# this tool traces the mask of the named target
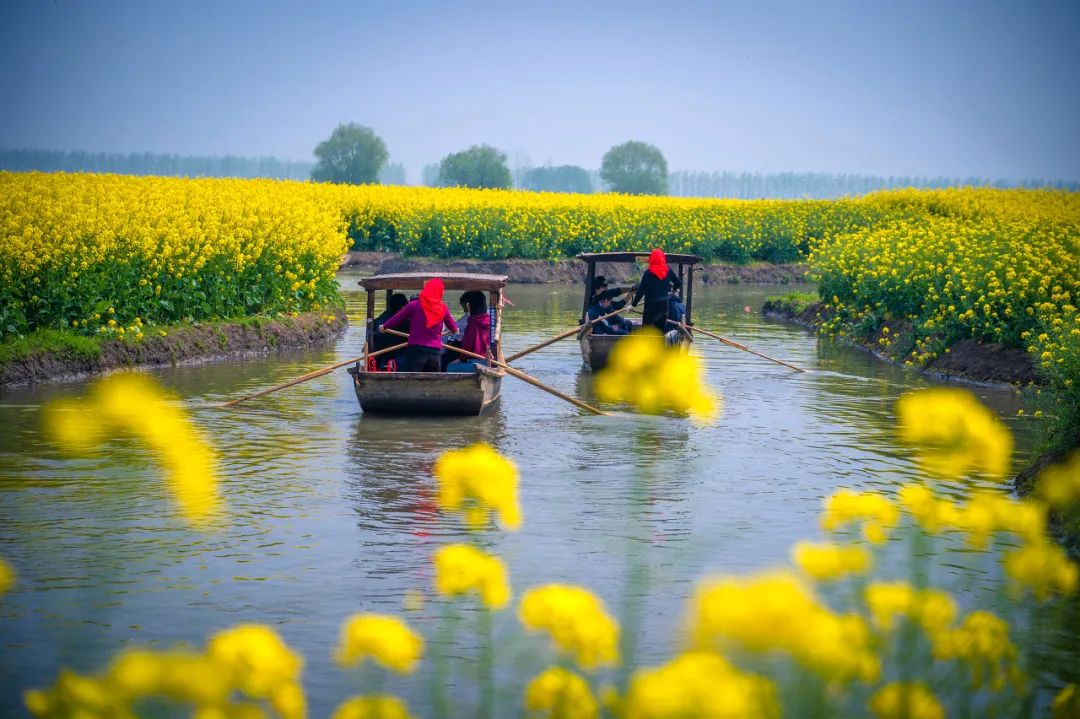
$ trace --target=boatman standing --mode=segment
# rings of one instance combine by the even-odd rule
[[[669,317],[670,305],[669,299],[673,293],[681,289],[681,283],[677,275],[668,268],[664,252],[659,248],[654,248],[650,254],[647,269],[644,273],[631,304],[636,307],[643,297],[645,301],[642,322],[643,327],[651,325],[655,327],[663,334],[667,332],[667,321]]]

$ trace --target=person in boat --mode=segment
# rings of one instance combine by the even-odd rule
[[[591,330],[594,335],[628,335],[633,325],[618,315],[602,319],[601,318],[617,309],[616,304],[625,305],[625,300],[617,303],[602,293],[598,293],[594,298],[587,311],[587,318],[592,322]]]
[[[686,313],[686,308],[681,298],[678,294],[672,294],[669,300],[669,310],[668,319],[676,323],[683,323]],[[671,327],[670,323],[668,326]]]
[[[644,297],[642,327],[650,325],[657,328],[662,334],[668,331],[667,321],[669,317],[671,295],[681,289],[681,283],[677,275],[668,268],[664,252],[659,248],[655,248],[650,254],[647,268],[644,273],[631,303],[634,308]]]
[[[386,309],[373,321],[376,329],[407,305],[408,300],[403,293],[395,293],[390,296]],[[400,339],[395,336],[375,331],[373,335],[370,351],[375,352],[400,344]],[[385,370],[389,361],[393,360],[396,366],[404,361],[404,351],[399,351],[392,354],[382,355],[376,359],[378,369]],[[407,325],[404,330],[408,330]]]
[[[594,278],[592,287],[593,293],[590,303],[589,314],[589,319],[596,319],[603,315],[624,308],[627,303],[627,299],[617,299],[626,295],[629,291],[636,290],[637,286],[608,288],[607,279],[601,275]],[[628,334],[633,328],[633,323],[621,315],[617,315],[604,321],[611,327],[621,331],[615,332],[600,331],[599,334]],[[606,299],[608,303],[602,306],[599,304]]]
[[[426,281],[416,301],[411,301],[384,323],[378,326],[380,333],[387,329],[409,328],[406,352],[405,371],[416,372],[441,372],[442,338],[442,330],[444,325],[454,332],[460,330],[443,299],[444,285],[440,278],[433,278]]]
[[[486,356],[491,341],[491,327],[486,298],[482,291],[468,291],[462,297],[462,302],[467,308],[467,318],[459,347],[463,349],[482,356]],[[456,359],[447,365],[447,372],[472,372],[474,364],[483,361],[462,355],[457,355]],[[447,354],[457,354],[451,352]]]

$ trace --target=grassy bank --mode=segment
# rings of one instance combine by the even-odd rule
[[[39,330],[0,342],[0,385],[21,385],[96,374],[132,367],[163,366],[312,345],[329,340],[345,330],[348,322],[342,309],[334,309],[292,315],[270,316],[257,315],[230,320],[156,327],[154,331],[135,338],[85,336],[69,330]]]

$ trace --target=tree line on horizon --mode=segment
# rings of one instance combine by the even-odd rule
[[[536,191],[586,193],[608,191],[637,194],[746,199],[828,199],[896,188],[940,188],[957,186],[1051,188],[1080,191],[1080,182],[1036,179],[1011,181],[980,178],[888,176],[807,172],[774,173],[669,171],[661,150],[644,142],[632,141],[613,146],[602,158],[599,171],[572,165],[509,168],[506,153],[488,145],[476,145],[424,166],[420,183],[433,187],[514,188]],[[352,184],[373,183],[407,185],[404,165],[390,161],[385,143],[372,129],[352,122],[341,125],[313,150],[317,161],[280,160],[274,157],[200,156],[157,153],[99,153],[79,151],[0,148],[0,171],[82,172],[193,177],[265,178]]]

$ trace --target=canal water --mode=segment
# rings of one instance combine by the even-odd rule
[[[212,632],[242,622],[270,623],[306,658],[305,679],[313,717],[327,716],[338,702],[363,688],[360,672],[338,669],[331,657],[342,621],[357,610],[403,614],[430,639],[428,653],[453,658],[449,672],[461,703],[471,702],[469,668],[475,647],[475,618],[465,611],[450,636],[432,618],[450,611],[437,600],[405,610],[405,597],[431,589],[430,555],[442,543],[465,540],[458,522],[435,511],[432,465],[441,451],[484,440],[518,463],[525,522],[519,533],[488,533],[483,543],[506,560],[517,595],[525,587],[554,581],[592,587],[614,612],[636,616],[632,642],[637,664],[662,661],[676,646],[681,611],[696,579],[710,573],[746,573],[785,564],[793,542],[821,537],[816,521],[823,499],[839,487],[891,491],[917,474],[911,456],[894,438],[894,402],[901,393],[932,382],[851,347],[818,338],[800,327],[761,317],[763,298],[786,288],[733,286],[696,288],[695,321],[764,353],[812,370],[803,375],[702,337],[695,347],[706,363],[709,384],[723,397],[723,415],[707,428],[679,418],[640,416],[618,407],[613,417],[594,417],[513,378],[504,379],[501,402],[479,418],[392,418],[362,415],[344,369],[226,411],[218,403],[361,353],[363,304],[354,273],[341,274],[352,327],[340,341],[321,349],[151,372],[181,400],[218,453],[229,520],[208,533],[186,527],[170,510],[167,493],[144,452],[130,438],[115,438],[95,457],[71,458],[44,438],[40,408],[52,399],[85,395],[87,382],[0,391],[0,551],[15,568],[19,584],[0,601],[0,716],[18,715],[21,690],[50,683],[61,666],[95,672],[124,646],[200,646]],[[510,286],[504,338],[508,354],[574,326],[582,305],[578,286]],[[932,582],[960,589],[963,606],[986,605],[1001,581],[1000,550],[973,555],[957,540],[931,543]],[[566,393],[593,400],[590,375],[583,371],[578,347],[572,338],[520,360],[517,366]],[[1006,390],[971,388],[1017,434],[1016,466],[1034,457],[1041,421],[1030,416],[1031,400]],[[512,609],[495,622],[499,677],[526,676],[544,666],[543,640],[519,637]],[[1079,611],[1070,604],[1044,658],[1051,686],[1076,669]],[[431,661],[417,678],[387,680],[383,689],[400,692],[421,713],[430,708]],[[520,700],[508,689],[498,697],[498,715],[515,711]],[[881,573],[905,576],[900,554]]]

